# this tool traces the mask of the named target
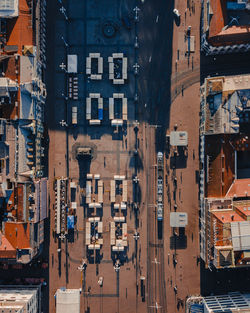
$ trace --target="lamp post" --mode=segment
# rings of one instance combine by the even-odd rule
[[[61,38],[63,41],[66,48],[69,47],[69,44],[68,44],[63,36],[61,36]]]
[[[66,20],[68,20],[68,16],[66,14],[66,9],[62,6],[60,9],[60,11],[64,16]],[[59,1],[60,3],[60,0]]]

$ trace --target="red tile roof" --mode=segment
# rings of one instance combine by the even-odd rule
[[[241,213],[246,216],[250,216],[250,206],[244,205],[246,206],[238,206],[235,208],[241,212],[239,213]]]
[[[229,198],[238,197],[236,198],[250,196],[250,179],[246,178],[248,179],[236,179],[231,186],[228,191],[226,195],[226,198]]]
[[[16,250],[7,239],[0,231],[1,240],[0,249],[0,258],[11,258],[15,259],[16,257]]]
[[[248,43],[250,39],[250,29],[249,25],[245,25],[237,26],[234,25],[224,30],[223,29],[227,24],[227,8],[226,6],[227,0],[210,0],[212,10],[213,14],[210,21],[208,41],[215,46],[228,45]]]
[[[228,223],[232,222],[245,221],[240,215],[232,210],[228,211],[216,212],[212,212],[213,215],[222,223]]]
[[[7,31],[8,35],[7,41],[7,45],[17,45],[18,47],[18,53],[22,55],[22,51],[23,45],[33,45],[33,40],[32,21],[32,17],[31,10],[28,5],[26,0],[19,0],[19,16],[8,21]]]
[[[206,197],[224,197],[231,185],[234,179],[234,165],[235,167],[234,158],[234,152],[233,148],[229,143],[231,136],[229,135],[216,135],[212,136],[206,136],[206,146],[205,148],[206,154],[209,158],[209,162],[207,162],[209,166],[208,173],[209,177],[207,178],[206,189]]]
[[[209,37],[212,37],[218,34],[222,29],[225,25],[227,16],[226,13],[226,0],[211,0],[210,3],[212,10],[213,14],[211,18],[209,30]]]
[[[6,237],[14,248],[19,249],[25,249],[30,248],[30,228],[29,223],[20,223],[10,222],[6,222],[5,225],[5,235]]]

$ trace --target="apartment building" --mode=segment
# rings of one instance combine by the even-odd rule
[[[250,75],[234,76],[207,78],[201,89],[201,111],[200,134],[200,159],[201,163],[200,182],[201,234],[201,256],[207,267],[213,266],[217,268],[250,266],[250,247],[250,165],[250,129],[249,125],[250,111]]]
[[[6,261],[27,263],[41,251],[43,242],[44,220],[47,216],[47,180],[45,174],[43,160],[46,141],[44,137],[44,106],[46,98],[46,90],[44,82],[45,59],[45,44],[46,0],[8,0],[0,2],[0,212],[1,229],[0,252],[0,261]]]
[[[0,289],[0,312],[3,313],[38,313],[40,312],[39,303],[39,292],[37,288],[19,288],[15,289],[14,288],[8,289]]]

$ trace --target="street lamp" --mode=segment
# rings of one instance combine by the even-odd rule
[[[59,66],[61,69],[67,73],[66,66],[63,61]]]
[[[133,238],[137,241],[140,237],[138,232],[136,231],[134,235],[133,234]]]
[[[68,16],[66,14],[66,9],[62,6],[60,9],[60,11],[64,16],[66,20],[68,20]]]
[[[81,285],[82,287],[83,279],[83,270],[85,272],[87,265],[86,259],[82,259],[82,264],[80,266],[79,265],[77,269],[80,271],[81,275]]]
[[[116,272],[119,272],[120,268],[120,263],[118,259],[115,264],[114,268]]]
[[[135,13],[135,17],[134,18],[137,23],[139,21],[139,17],[138,12],[141,10],[136,6],[133,10]]]
[[[82,263],[81,264],[78,268],[79,272],[80,271],[86,270],[87,264],[86,259],[82,259]]]
[[[63,126],[68,127],[68,123],[67,125],[66,121],[62,120],[59,122],[62,127],[65,127]],[[64,237],[65,237],[65,236],[64,235]],[[60,238],[60,237],[59,236],[59,238]]]
[[[58,237],[62,240],[64,240],[66,238],[65,234],[62,234]]]
[[[139,183],[139,179],[136,175],[133,179],[133,181],[135,184]]]
[[[135,46],[135,48],[139,48],[139,46],[138,37],[136,35],[135,40],[134,48]]]
[[[133,65],[134,71],[134,75],[138,75],[140,66],[138,65],[140,64],[136,63]]]
[[[69,47],[69,45],[66,41],[62,35],[61,38],[63,41],[66,47]]]

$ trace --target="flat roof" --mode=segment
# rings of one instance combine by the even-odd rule
[[[250,221],[245,221],[241,222],[231,222],[231,226],[232,242],[234,251],[241,251],[250,250]]]
[[[238,292],[232,292],[232,293],[224,295],[212,296],[210,296],[203,298],[203,303],[207,313],[212,313],[217,312],[215,313],[232,312],[237,312],[239,313],[248,312],[245,310],[250,308],[250,294],[242,294]]]
[[[78,289],[58,289],[56,293],[56,313],[80,313],[80,290]]]
[[[171,131],[170,136],[170,145],[173,146],[187,146],[188,142],[188,133],[185,131]]]
[[[186,227],[188,223],[188,217],[187,213],[183,212],[171,212],[170,215],[170,226],[173,227]]]
[[[0,3],[0,17],[2,18],[6,18],[17,17],[18,15],[18,10],[19,0],[1,0]]]

